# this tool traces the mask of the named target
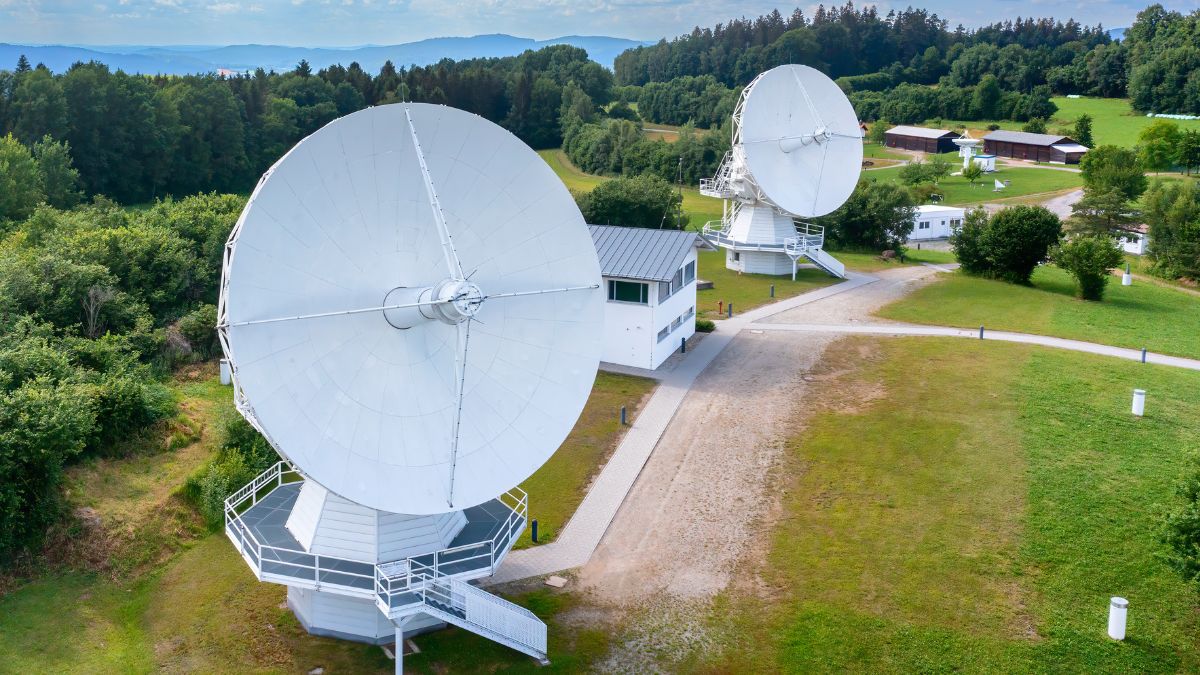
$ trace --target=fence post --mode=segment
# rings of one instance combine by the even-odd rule
[[[728,318],[732,318],[733,312],[733,303],[731,302],[727,305]]]
[[[984,330],[985,330],[983,325],[982,324],[979,328],[979,339],[982,340],[984,339]]]
[[[620,423],[623,427],[627,424],[627,411],[626,406],[622,406],[620,410]]]

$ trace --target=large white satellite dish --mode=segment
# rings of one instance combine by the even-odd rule
[[[549,458],[570,431],[590,393],[601,351],[603,296],[594,244],[572,197],[541,158],[509,132],[475,115],[444,106],[405,103],[367,109],[334,121],[298,144],[265,174],[246,206],[227,247],[219,319],[223,344],[233,365],[238,409],[304,474],[333,492],[365,506],[394,513],[429,514],[460,510],[490,500],[521,482]]]
[[[744,91],[738,123],[741,138],[734,140],[744,148],[745,167],[764,200],[795,216],[814,217],[830,213],[847,200],[857,183],[863,158],[862,138],[856,113],[845,94],[829,77],[811,67],[793,64],[776,67],[759,75]]]

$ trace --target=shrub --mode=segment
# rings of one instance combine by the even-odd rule
[[[1041,206],[1017,206],[1004,209],[992,216],[984,235],[984,243],[992,273],[998,278],[1015,283],[1027,284],[1036,266],[1046,259],[1051,247],[1058,243],[1062,235],[1061,220],[1054,214]]]
[[[1056,248],[1051,255],[1056,264],[1076,277],[1078,284],[1080,297],[1085,300],[1102,300],[1105,288],[1109,278],[1109,271],[1121,264],[1124,257],[1112,238],[1105,236],[1085,236],[1074,238]]]
[[[695,322],[695,330],[699,332],[709,333],[715,330],[715,324],[712,320],[698,318]]]
[[[1182,498],[1182,504],[1166,514],[1160,536],[1169,549],[1166,555],[1166,562],[1187,581],[1200,588],[1200,456],[1193,455],[1190,464],[1189,472],[1177,486],[1176,491],[1177,496]]]
[[[202,359],[209,359],[219,351],[219,342],[216,329],[217,317],[217,308],[210,304],[203,304],[181,318],[178,325],[179,331],[187,341],[191,349]]]
[[[670,222],[681,203],[681,197],[671,184],[661,178],[651,175],[643,175],[630,178],[616,178],[604,181],[589,192],[577,197],[579,207],[587,223],[653,228],[661,227],[664,222]]]
[[[266,440],[244,419],[237,417],[225,426],[225,440],[216,458],[197,474],[189,478],[183,492],[195,505],[210,527],[218,528],[224,522],[224,502],[226,498],[276,463],[280,458]]]
[[[1015,283],[1027,284],[1036,266],[1046,258],[1051,248],[1062,238],[1062,225],[1057,216],[1042,207],[1017,206],[1007,208],[990,217],[980,209],[973,210],[964,223],[952,236],[951,243],[964,271],[973,274],[992,277]]]

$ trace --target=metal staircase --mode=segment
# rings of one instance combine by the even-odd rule
[[[714,177],[710,179],[700,179],[700,193],[706,196],[722,199],[731,199],[735,196],[730,186],[732,176],[733,164],[731,151],[727,151],[724,156]]]
[[[422,602],[405,614],[424,613],[529,655],[544,665],[549,663],[547,656],[547,627],[536,615],[524,608],[455,578],[414,573],[414,587]]]
[[[824,228],[818,225],[797,221],[796,226],[797,236],[784,240],[784,251],[793,263],[793,280],[795,280],[797,263],[800,258],[805,258],[823,271],[838,278],[845,278],[845,265],[823,250]]]

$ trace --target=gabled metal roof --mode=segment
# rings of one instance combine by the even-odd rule
[[[891,134],[914,137],[936,139],[951,135],[957,138],[959,134],[951,130],[939,129],[934,129],[912,126],[900,125],[887,130],[884,135]]]
[[[691,248],[695,247],[699,236],[696,232],[673,230],[662,230],[632,227],[588,225],[596,248],[603,276],[663,282],[669,281],[683,264]]]
[[[1068,137],[1060,135],[1041,134],[1017,131],[995,130],[984,136],[984,140],[1040,146],[1050,146],[1064,142],[1075,143]]]

